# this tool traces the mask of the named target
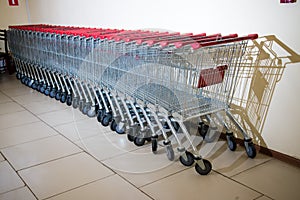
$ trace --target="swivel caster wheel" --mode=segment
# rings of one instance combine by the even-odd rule
[[[134,141],[136,137],[129,134],[127,134],[127,137],[128,141],[133,142]]]
[[[146,140],[145,139],[145,138],[136,137],[133,142],[135,142],[133,143],[137,146],[143,146],[144,145]]]
[[[250,140],[246,140],[244,141],[246,152],[249,158],[255,158],[256,156],[256,150],[255,146],[251,140],[250,138]]]
[[[151,149],[154,154],[157,152],[158,147],[158,143],[157,138],[152,138],[151,143]]]
[[[72,95],[68,94],[70,95],[67,95],[66,102],[67,105],[70,106],[72,105]]]
[[[175,154],[171,144],[169,144],[165,146],[166,150],[167,158],[171,161],[173,161],[175,158]]]
[[[52,98],[54,98],[56,95],[56,90],[57,89],[53,88],[52,89],[50,92],[49,96]]]
[[[228,133],[226,133],[227,143],[228,147],[231,151],[235,151],[237,147],[237,144],[234,136],[232,132]]]
[[[55,96],[55,99],[58,101],[61,99],[62,93],[59,91],[58,91]]]
[[[187,150],[184,154],[179,157],[180,162],[185,166],[189,166],[193,165],[194,161],[194,155],[188,151]]]
[[[117,124],[115,120],[114,119],[111,121],[110,128],[112,131],[116,131]]]
[[[200,174],[201,175],[207,175],[212,170],[212,166],[210,162],[207,160],[203,159],[198,161],[197,162],[195,166],[195,168],[196,172]]]
[[[80,99],[82,100],[79,100],[79,106],[78,107],[79,111],[81,111],[82,113],[85,103],[86,103],[84,99]]]
[[[101,122],[102,125],[104,126],[108,126],[112,119],[112,115],[110,114],[106,114],[103,118]]]
[[[125,130],[124,123],[119,123],[116,127],[115,129],[116,133],[120,134],[124,134],[125,132]]]
[[[97,115],[97,119],[100,124],[104,116],[105,112],[103,109],[99,109]]]
[[[61,94],[60,102],[63,103],[65,103],[67,99],[67,94],[65,92]]]
[[[96,112],[95,107],[91,107],[89,111],[88,109],[87,116],[91,118],[96,116]]]
[[[74,98],[73,97],[72,105],[74,109],[77,109],[79,106],[79,101],[78,97]]]
[[[46,88],[44,85],[41,87],[40,88],[40,92],[43,93],[45,92]]]
[[[88,111],[92,109],[91,108],[90,103],[85,103],[85,104],[82,109],[82,113],[85,115],[87,115]]]

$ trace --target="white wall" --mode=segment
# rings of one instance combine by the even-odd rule
[[[183,1],[169,0],[153,0],[149,1],[137,0],[38,0],[28,0],[31,18],[27,22],[27,17],[25,4],[25,0],[20,0],[21,6],[18,8],[10,8],[6,6],[7,0],[0,0],[0,23],[1,27],[5,27],[9,24],[22,23],[26,22],[71,25],[132,29],[151,28],[157,28],[185,32],[190,32],[199,33],[203,32],[212,33],[236,33],[240,34],[257,33],[262,36],[269,35],[274,35],[296,52],[300,54],[300,29],[299,25],[300,13],[300,3],[285,5],[279,4],[279,0],[216,0],[212,1],[204,0],[187,0]],[[262,134],[263,139],[268,147],[295,157],[300,158],[300,121],[298,115],[300,108],[299,104],[300,98],[299,90],[300,84],[300,63],[286,66],[282,80],[277,84]]]

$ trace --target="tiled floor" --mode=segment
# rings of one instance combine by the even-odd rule
[[[196,173],[193,167],[184,167],[178,160],[178,154],[174,163],[167,160],[163,147],[159,149],[155,156],[148,145],[138,147],[128,141],[125,135],[118,135],[112,132],[109,127],[102,127],[95,118],[90,118],[71,108],[30,89],[22,84],[13,76],[1,74],[0,79],[0,200],[31,200],[38,199],[61,200],[71,200],[126,199],[160,199],[164,200],[187,199],[262,200],[279,199],[300,200],[300,169],[259,153],[255,159],[248,159],[243,149],[239,147],[234,153],[228,150],[224,141],[219,141],[205,145],[200,149],[213,164],[213,170],[208,176],[201,176]]]

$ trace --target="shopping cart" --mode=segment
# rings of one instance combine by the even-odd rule
[[[128,139],[138,146],[142,146],[147,142],[151,142],[152,152],[157,153],[158,143],[162,137],[168,159],[174,161],[175,155],[170,137],[174,138],[177,149],[180,155],[179,159],[183,165],[190,166],[196,162],[195,169],[200,174],[207,174],[211,171],[212,167],[209,161],[202,158],[187,128],[184,123],[189,120],[204,117],[212,124],[211,114],[224,110],[227,111],[235,89],[240,62],[249,40],[258,38],[256,34],[240,37],[236,34],[224,36],[220,34],[208,35],[202,33],[198,35],[163,32],[155,32],[138,30],[95,29],[89,28],[43,25],[26,25],[22,26],[11,26],[9,32],[9,42],[17,67],[17,77],[24,84],[68,105],[72,105],[90,117],[97,116],[97,120],[104,126],[110,125],[110,128],[120,134],[127,133]],[[208,125],[199,121],[200,133],[205,140],[208,131],[204,128]],[[234,150],[234,136],[227,137],[230,149]],[[219,118],[225,127],[229,129],[223,119]],[[247,149],[252,145],[246,145]],[[186,140],[188,145],[184,145]]]

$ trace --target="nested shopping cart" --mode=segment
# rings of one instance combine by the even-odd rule
[[[223,110],[227,111],[234,92],[240,63],[248,41],[257,38],[256,34],[240,37],[236,34],[222,36],[221,34],[207,35],[203,33],[197,35],[176,33],[135,30],[100,29],[44,25],[26,25],[22,26],[11,26],[9,32],[10,45],[17,67],[17,77],[26,85],[79,110],[90,117],[97,116],[97,120],[104,126],[110,125],[110,128],[120,134],[127,133],[128,140],[139,146],[150,143],[152,151],[156,154],[161,138],[166,151],[168,160],[175,160],[174,146],[176,146],[179,153],[179,160],[183,165],[188,166],[195,164],[196,171],[200,174],[207,174],[211,171],[212,167],[209,161],[202,158],[185,124],[188,120],[199,118],[200,133],[205,138],[204,124],[200,119],[205,116],[212,124],[210,115]],[[235,142],[232,135],[227,136],[229,148],[234,151]],[[249,143],[246,147],[247,152],[256,151],[249,139]],[[229,130],[227,124],[219,117],[225,127]]]

